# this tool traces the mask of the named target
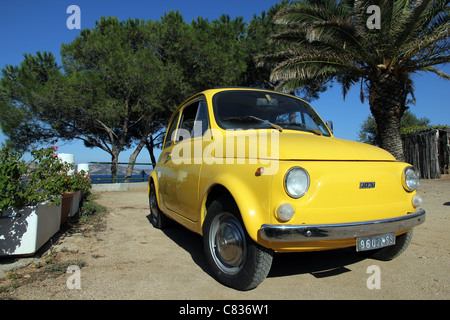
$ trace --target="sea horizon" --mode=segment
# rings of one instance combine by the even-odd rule
[[[111,174],[92,174],[94,175],[90,175],[91,183],[94,184],[98,184],[115,183],[111,177]],[[132,181],[128,181],[131,183],[140,182],[147,182],[149,177],[149,175],[148,175],[135,174],[131,176]],[[118,177],[118,181],[119,183],[123,182],[123,178],[125,177],[125,174],[119,174]]]

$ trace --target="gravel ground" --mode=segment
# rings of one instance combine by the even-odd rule
[[[450,296],[450,249],[449,245],[450,209],[450,180],[448,176],[440,180],[423,180],[419,192],[423,196],[427,217],[426,223],[416,228],[412,243],[406,252],[393,261],[385,262],[362,258],[354,254],[352,248],[325,252],[282,254],[275,254],[273,266],[267,279],[256,289],[245,292],[236,291],[220,284],[213,278],[204,256],[201,237],[176,225],[164,231],[154,229],[148,219],[148,203],[146,190],[98,193],[99,198],[97,202],[107,207],[108,211],[100,225],[79,227],[58,236],[53,245],[42,250],[36,257],[20,259],[31,264],[17,270],[6,272],[0,283],[0,297],[4,299],[36,299],[40,300],[69,299],[85,300],[98,299],[122,299],[129,300],[152,299],[264,300],[317,299],[431,299],[448,300]],[[371,265],[379,271],[380,288],[369,289],[367,284],[373,275]],[[82,268],[72,273],[66,273],[67,266],[77,264]],[[47,265],[57,266],[53,272],[48,272]],[[0,265],[4,266],[9,261],[2,259]]]

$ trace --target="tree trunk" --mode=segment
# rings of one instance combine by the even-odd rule
[[[369,88],[369,100],[370,108],[376,122],[380,141],[380,146],[384,149],[389,152],[395,157],[397,161],[405,161],[400,132],[400,121],[403,114],[407,108],[405,107],[407,92],[405,82],[400,77],[387,74],[382,76],[378,81],[371,81]]]
[[[129,160],[129,164],[126,171],[124,182],[130,182],[129,178],[133,175],[132,174],[137,156],[139,155],[143,147],[147,144],[148,138],[146,138],[150,135],[151,137],[151,131],[153,118],[154,116],[154,112],[148,116],[148,117],[146,122],[142,123],[141,122],[143,132],[140,138],[139,143],[134,152],[130,155]]]
[[[150,138],[150,142],[147,138],[146,145],[146,146],[150,156],[152,164],[152,168],[154,169],[156,165],[156,161],[157,163],[154,153],[154,141],[152,133],[149,137]]]
[[[118,179],[118,168],[119,154],[120,153],[115,150],[114,150],[111,155],[112,155],[111,166],[111,177],[113,181],[114,182],[118,182],[117,177]]]
[[[133,171],[137,156],[139,155],[142,149],[146,143],[146,136],[145,139],[141,139],[137,147],[134,152],[130,155],[129,159],[129,163],[126,172],[125,177],[123,182],[130,182],[129,178],[132,176]]]

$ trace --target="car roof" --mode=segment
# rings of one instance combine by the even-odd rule
[[[294,97],[298,99],[300,99],[297,97],[284,92],[281,92],[270,89],[252,87],[230,86],[224,86],[222,87],[216,87],[199,92],[189,98],[183,102],[180,106],[185,104],[194,99],[198,96],[202,94],[207,95],[213,95],[218,92],[235,90],[252,91],[257,91],[270,92]]]

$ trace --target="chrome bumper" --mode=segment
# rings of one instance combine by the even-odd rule
[[[317,225],[262,225],[260,231],[261,237],[265,240],[273,242],[302,242],[350,239],[370,236],[400,231],[407,230],[421,224],[425,221],[425,209],[420,211],[406,215],[387,219],[352,223],[337,224]]]

